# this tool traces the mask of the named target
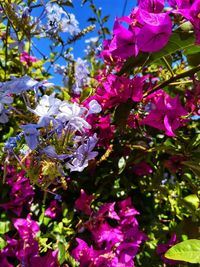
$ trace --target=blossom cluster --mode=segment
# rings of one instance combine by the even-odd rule
[[[81,189],[81,196],[76,201],[75,205],[76,209],[85,213],[89,218],[81,227],[80,232],[89,231],[94,244],[89,245],[83,240],[79,238],[76,239],[78,245],[72,252],[73,257],[80,262],[80,266],[108,266],[112,267],[123,266],[134,266],[133,260],[137,252],[142,241],[146,239],[146,237],[143,233],[139,231],[138,222],[135,216],[139,214],[132,205],[131,198],[128,198],[122,201],[110,203],[106,203],[101,206],[97,212],[91,209],[90,205],[93,197],[88,195]]]
[[[173,265],[180,262],[167,259],[164,254],[169,248],[185,237],[189,238],[198,234],[199,213],[199,126],[198,121],[200,113],[199,53],[200,35],[199,26],[200,0],[187,1],[173,0],[139,0],[137,5],[128,16],[116,17],[111,38],[105,39],[108,31],[103,26],[109,17],[102,17],[102,11],[96,7],[93,0],[82,1],[83,6],[88,4],[95,14],[88,21],[99,23],[98,37],[91,39],[84,58],[75,58],[69,45],[88,33],[79,29],[79,24],[74,14],[68,12],[66,6],[73,6],[72,1],[45,1],[39,2],[30,0],[28,5],[22,1],[18,3],[1,3],[0,14],[2,25],[0,52],[2,59],[0,75],[0,127],[2,132],[0,141],[1,175],[0,186],[2,190],[0,198],[0,266],[11,267],[17,266],[28,267],[40,266],[65,267],[115,267],[150,266],[161,266],[162,262]],[[36,37],[49,39],[53,43],[49,47],[51,54],[49,60],[34,43]],[[62,76],[63,85],[59,86],[49,82],[52,66],[55,72]],[[33,10],[38,8],[41,14],[35,17]],[[104,37],[103,46],[99,50],[99,40]],[[73,38],[67,40],[68,34]]]

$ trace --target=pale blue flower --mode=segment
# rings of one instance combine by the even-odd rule
[[[80,31],[78,26],[79,24],[75,17],[75,15],[71,13],[66,13],[63,8],[61,8],[58,4],[54,3],[47,3],[45,9],[46,7],[46,13],[48,21],[47,28],[47,33],[56,33],[59,31],[63,32],[67,32],[72,35],[77,33]]]
[[[24,130],[23,131],[25,138],[27,144],[31,150],[32,150],[36,149],[39,143],[38,139],[39,133],[37,130],[38,126],[39,125],[33,124],[26,124],[28,125],[23,125],[20,127]]]
[[[72,89],[74,94],[80,94],[82,91],[84,86],[88,83],[89,79],[88,80],[89,70],[89,65],[87,61],[80,58],[79,57],[76,61],[75,66],[75,84],[74,84]]]
[[[77,130],[82,131],[84,130],[84,128],[88,129],[92,128],[91,127],[85,119],[85,117],[88,111],[86,108],[82,107],[80,107],[77,103],[69,104],[68,102],[64,101],[63,102],[59,108],[59,112],[57,116],[56,115],[56,119],[62,122],[62,123],[66,123],[70,124],[71,127]]]
[[[33,79],[29,76],[25,76],[18,78],[14,77],[9,81],[4,82],[0,84],[0,91],[6,92],[8,94],[19,94],[28,90],[30,90],[34,88],[39,82]]]
[[[61,161],[69,157],[69,155],[65,154],[60,154],[60,155],[56,153],[55,148],[56,147],[54,147],[50,145],[50,146],[45,147],[42,151],[44,153],[49,157],[55,159],[61,160]]]
[[[38,124],[41,126],[39,127],[44,127],[48,125],[50,121],[53,117],[54,116],[58,114],[59,107],[62,102],[60,99],[56,98],[54,93],[49,96],[47,95],[43,95],[35,109],[35,110],[29,108],[29,110],[35,114],[40,117]]]
[[[11,151],[13,150],[13,148],[17,147],[17,141],[18,141],[20,140],[22,136],[21,133],[19,134],[14,137],[10,137],[5,143],[4,150]]]
[[[93,114],[101,112],[102,108],[100,104],[94,99],[90,101],[89,104],[89,114]]]
[[[94,151],[92,151],[94,148],[98,140],[95,134],[94,136],[90,136],[87,140],[86,143],[81,144],[77,149],[75,152],[73,160],[66,164],[67,168],[71,169],[69,170],[71,171],[75,171],[82,172],[88,165],[89,160],[91,160],[95,158],[98,154],[98,152]]]
[[[45,81],[40,81],[40,82],[31,78],[31,77],[27,75],[18,78],[14,77],[12,77],[10,81],[8,81],[0,83],[0,91],[4,92],[7,94],[20,94],[24,92],[29,90],[33,90],[37,91],[40,87],[49,88],[47,87],[51,87],[54,85],[51,83],[49,83]]]
[[[67,13],[67,14],[62,20],[61,24],[61,28],[62,32],[67,32],[72,35],[77,34],[79,32],[80,32],[79,26],[78,26],[79,24],[75,17],[75,15],[71,13]]]
[[[6,123],[8,122],[8,118],[7,114],[9,113],[9,109],[6,108],[5,105],[10,106],[13,101],[13,98],[5,93],[0,91],[0,123]]]
[[[9,120],[7,115],[8,111],[8,110],[4,108],[4,105],[0,103],[0,123],[3,123],[4,124],[8,122],[8,120]]]

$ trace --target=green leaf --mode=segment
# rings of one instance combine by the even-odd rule
[[[167,45],[160,51],[152,54],[147,64],[151,63],[157,60],[160,60],[161,57],[166,57],[178,51],[179,50],[183,50],[187,48],[189,49],[194,46],[195,39],[193,33],[183,32],[174,32],[169,40]]]
[[[108,34],[109,36],[110,32],[109,29],[107,27],[103,27],[102,30],[102,31],[104,34]]]
[[[188,62],[190,66],[198,66],[200,63],[200,52],[193,54],[188,54],[187,57]]]
[[[199,199],[196,194],[192,194],[190,195],[189,195],[184,198],[184,202],[185,202],[191,206],[192,208],[196,210],[197,208],[198,210],[199,204]]]
[[[126,129],[125,128],[127,119],[130,112],[133,107],[133,103],[132,100],[129,100],[125,103],[123,103],[118,106],[115,111],[114,116],[114,121],[117,126],[119,129],[120,130]]]
[[[59,242],[58,247],[59,252],[58,255],[58,260],[60,264],[60,265],[64,263],[65,259],[65,253],[66,255],[65,246],[63,243]]]
[[[118,162],[119,174],[123,172],[124,168],[126,167],[126,161],[124,157],[121,157]]]
[[[185,32],[181,31],[183,32],[174,32],[169,40],[167,45],[161,50],[157,52],[151,54],[147,53],[142,53],[140,52],[137,57],[132,57],[128,58],[126,62],[118,74],[118,75],[122,75],[124,73],[130,72],[133,68],[142,66],[145,62],[145,66],[150,64],[155,61],[159,60],[163,57],[167,57],[176,52],[179,50],[191,49],[192,47],[193,49],[197,46],[194,45],[195,41],[194,34],[192,33]]]
[[[69,264],[70,262],[70,266],[74,267],[78,267],[80,264],[77,262],[76,261],[69,253],[70,252],[66,252],[66,259]]]
[[[165,257],[169,259],[180,261],[183,261],[191,263],[200,263],[200,240],[194,239],[190,239],[177,244],[172,247],[165,253]]]
[[[127,60],[120,71],[118,73],[119,76],[123,75],[125,73],[133,73],[133,69],[136,67],[142,66],[145,62],[147,62],[149,55],[149,53],[142,53],[140,52],[137,57],[131,57],[127,59]]]
[[[97,19],[94,17],[90,17],[90,19],[89,17],[87,21],[92,23],[96,23]]]
[[[0,224],[0,234],[4,234],[10,231],[11,227],[11,222],[9,221],[1,221]]]
[[[3,249],[7,244],[7,243],[1,236],[0,238],[0,249]]]
[[[103,23],[107,22],[110,16],[108,15],[106,16],[104,16],[102,20]]]

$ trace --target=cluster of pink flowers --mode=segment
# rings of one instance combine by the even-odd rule
[[[28,53],[24,51],[24,53],[23,51],[20,55],[20,61],[26,65],[27,67],[31,66],[33,62],[37,62],[38,60],[37,58],[28,54]]]
[[[165,0],[157,0],[151,1],[147,0],[143,1],[140,0],[138,7],[134,9],[129,16],[116,19],[113,30],[113,38],[109,40],[104,41],[104,49],[101,54],[104,59],[109,62],[113,60],[125,59],[131,56],[137,56],[139,52],[156,52],[162,49],[167,44],[172,33],[172,21],[170,15],[175,14],[180,14],[192,23],[194,27],[196,35],[196,43],[200,44],[199,25],[199,14],[200,4],[199,0],[193,1],[192,2],[188,0],[184,1],[175,0],[167,2],[173,8],[167,12],[163,12]],[[121,24],[122,22],[128,24],[128,29]]]
[[[139,214],[133,206],[130,197],[122,201],[102,204],[98,211],[94,211],[91,207],[91,201],[93,200],[93,196],[89,196],[81,189],[81,195],[76,201],[75,206],[77,210],[81,211],[87,215],[88,219],[81,227],[80,232],[89,231],[92,241],[87,242],[81,238],[77,238],[78,245],[72,252],[73,257],[80,262],[80,267],[84,267],[88,266],[95,267],[102,266],[109,267],[115,267],[120,266],[124,267],[129,266],[134,266],[133,260],[143,240],[146,240],[146,235],[139,230],[138,222],[135,216]]]
[[[38,243],[36,239],[36,236],[40,229],[39,224],[35,221],[31,219],[31,215],[29,213],[26,219],[23,218],[13,219],[13,223],[14,227],[17,231],[17,235],[18,239],[7,236],[6,237],[7,246],[3,248],[0,252],[0,260],[1,266],[8,267],[12,267],[16,266],[8,262],[8,258],[15,258],[22,264],[19,266],[27,266],[31,267],[40,266],[48,266],[57,267],[59,266],[57,258],[58,252],[56,249],[55,251],[49,250],[42,258],[39,254],[39,248]]]
[[[22,212],[22,210],[26,208],[28,210],[29,210],[32,200],[33,200],[34,192],[29,180],[25,175],[25,171],[23,171],[17,172],[15,166],[7,166],[6,173],[7,171],[6,179],[6,183],[10,186],[9,199],[7,203],[4,203],[0,204],[0,207],[4,208],[6,211],[10,211],[14,213],[18,216],[20,216]]]
[[[172,33],[172,27],[173,16],[181,15],[192,23],[194,27],[196,35],[196,42],[199,43],[198,24],[196,19],[199,8],[199,1],[197,0],[192,4],[188,1],[184,4],[180,1],[168,1],[170,6],[169,11],[164,10],[164,0],[158,0],[152,1],[147,0],[139,1],[138,7],[134,8],[130,15],[120,18],[116,18],[114,26],[112,39],[104,41],[104,48],[101,55],[107,65],[111,65],[114,69],[111,74],[108,68],[100,71],[99,75],[96,78],[98,83],[95,94],[87,99],[86,103],[94,99],[100,103],[103,111],[111,110],[121,104],[125,103],[129,100],[133,102],[133,108],[130,112],[126,123],[132,128],[136,128],[140,125],[147,125],[162,131],[168,136],[172,137],[176,135],[176,130],[186,124],[189,113],[198,114],[198,112],[195,108],[199,97],[199,85],[197,81],[193,90],[188,90],[186,93],[187,104],[184,108],[179,96],[172,97],[161,88],[153,93],[151,93],[152,88],[159,82],[159,78],[155,79],[152,75],[144,75],[141,73],[130,78],[126,75],[119,76],[118,72],[128,57],[136,57],[140,52],[156,52],[160,50],[167,44]],[[96,129],[96,120],[91,121],[92,128]],[[104,136],[99,137],[99,143],[103,143]],[[128,29],[123,25],[128,23]],[[113,127],[112,125],[109,132],[112,132]],[[111,141],[113,135],[109,135]],[[142,113],[138,112],[139,108]],[[195,91],[195,96],[192,92]]]

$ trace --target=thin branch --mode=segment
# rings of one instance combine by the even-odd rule
[[[145,93],[144,96],[145,97],[159,89],[160,89],[167,86],[168,85],[178,80],[179,79],[187,77],[193,75],[199,71],[200,71],[200,65],[197,65],[199,66],[193,68],[189,70],[172,77],[169,79],[157,85],[153,88]]]

